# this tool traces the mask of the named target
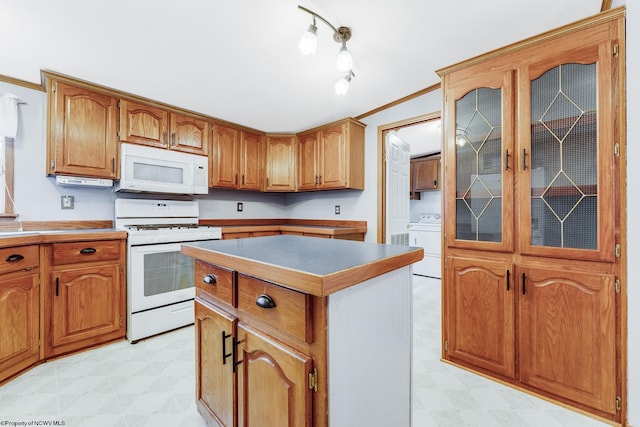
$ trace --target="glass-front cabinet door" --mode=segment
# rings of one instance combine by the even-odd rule
[[[446,145],[446,212],[447,245],[454,247],[502,251],[513,251],[513,144],[514,134],[513,107],[514,91],[512,70],[496,75],[474,77],[457,82],[450,80],[446,90],[447,138]]]
[[[519,200],[520,209],[520,252],[534,255],[559,256],[563,258],[613,260],[614,246],[614,225],[612,168],[614,151],[613,121],[611,103],[612,94],[611,55],[603,54],[596,45],[554,57],[558,59],[533,64],[520,70],[520,102],[523,120],[528,118],[530,123],[523,123],[520,129],[519,170],[518,181],[522,189]]]

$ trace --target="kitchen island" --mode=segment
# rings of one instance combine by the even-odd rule
[[[196,258],[196,300],[195,307],[197,380],[196,395],[198,410],[209,425],[268,426],[341,426],[364,425],[369,426],[410,425],[411,383],[412,264],[423,257],[423,248],[284,235],[182,244],[182,253]]]

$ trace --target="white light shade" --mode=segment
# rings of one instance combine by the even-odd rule
[[[345,95],[348,91],[350,84],[350,76],[345,76],[337,81],[334,86],[335,91],[337,95]]]
[[[342,72],[350,71],[353,67],[352,57],[345,44],[343,44],[338,54],[337,59],[337,69]]]
[[[314,24],[310,25],[308,30],[303,33],[299,41],[298,45],[303,55],[310,55],[315,54],[317,47],[317,33],[316,35],[317,28]]]

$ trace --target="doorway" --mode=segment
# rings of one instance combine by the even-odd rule
[[[391,231],[399,229],[397,222],[388,217],[387,201],[396,199],[399,195],[389,194],[393,190],[387,181],[387,158],[388,154],[386,146],[390,133],[409,143],[411,156],[433,154],[440,152],[442,147],[441,136],[441,131],[434,137],[426,139],[420,136],[422,132],[439,125],[441,116],[439,111],[379,126],[378,131],[378,218],[377,240],[380,243],[392,243],[389,238]],[[406,194],[408,204],[409,194]],[[426,145],[420,144],[426,142]]]

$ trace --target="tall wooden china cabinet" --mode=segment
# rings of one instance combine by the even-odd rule
[[[620,130],[624,61],[624,11],[615,10],[439,71],[443,86],[445,143],[443,152],[445,172],[444,199],[445,224],[443,294],[443,358],[603,418],[620,422],[624,416],[624,351],[622,314],[620,232],[621,154],[623,143]]]

